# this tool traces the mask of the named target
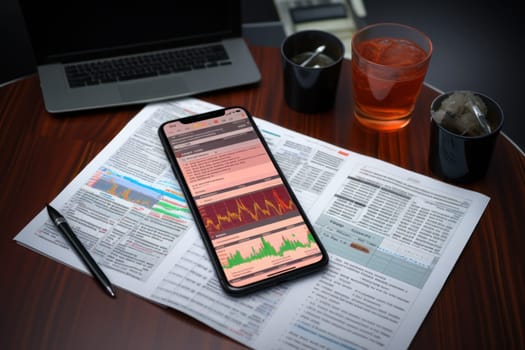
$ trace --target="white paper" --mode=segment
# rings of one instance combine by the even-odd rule
[[[330,255],[329,267],[319,273],[244,297],[229,297],[221,288],[158,138],[157,129],[163,121],[220,108],[200,100],[190,98],[146,106],[56,198],[52,203],[68,220],[73,229],[114,284],[149,300],[184,312],[241,343],[257,349],[358,349],[407,348],[453,267],[489,201],[484,195],[449,185],[370,157],[366,157],[295,132],[257,118],[256,122]],[[14,239],[21,244],[87,273],[83,265],[42,210]]]

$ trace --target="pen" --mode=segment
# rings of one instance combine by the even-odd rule
[[[54,223],[73,247],[82,260],[106,292],[112,297],[116,296],[112,286],[109,280],[84,246],[74,233],[64,217],[55,209],[49,205],[47,205],[47,210],[50,217]]]

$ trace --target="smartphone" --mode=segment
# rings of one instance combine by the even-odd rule
[[[231,107],[163,123],[159,129],[159,135],[176,177],[179,181],[222,286],[228,294],[241,295],[316,271],[328,263],[328,255],[276,162],[272,156],[266,143],[248,111],[241,107]]]

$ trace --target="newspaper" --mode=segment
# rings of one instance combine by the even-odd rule
[[[114,284],[153,302],[181,311],[249,347],[259,349],[394,349],[407,348],[435,299],[488,204],[489,197],[441,182],[376,159],[358,154],[256,118],[256,122],[330,255],[329,267],[318,273],[240,298],[227,296],[220,286],[178,184],[173,175],[157,135],[157,130],[162,122],[184,116],[221,108],[198,99],[189,98],[145,106],[126,126],[51,203],[65,216],[76,233]],[[44,209],[14,238],[17,242],[84,272],[89,273],[52,223]]]

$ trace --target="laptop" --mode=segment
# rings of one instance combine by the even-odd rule
[[[19,0],[20,6],[33,49],[46,110],[56,113],[140,103],[145,103],[256,83],[260,81],[260,73],[242,36],[241,27],[241,0],[91,0],[82,2],[54,0]]]

